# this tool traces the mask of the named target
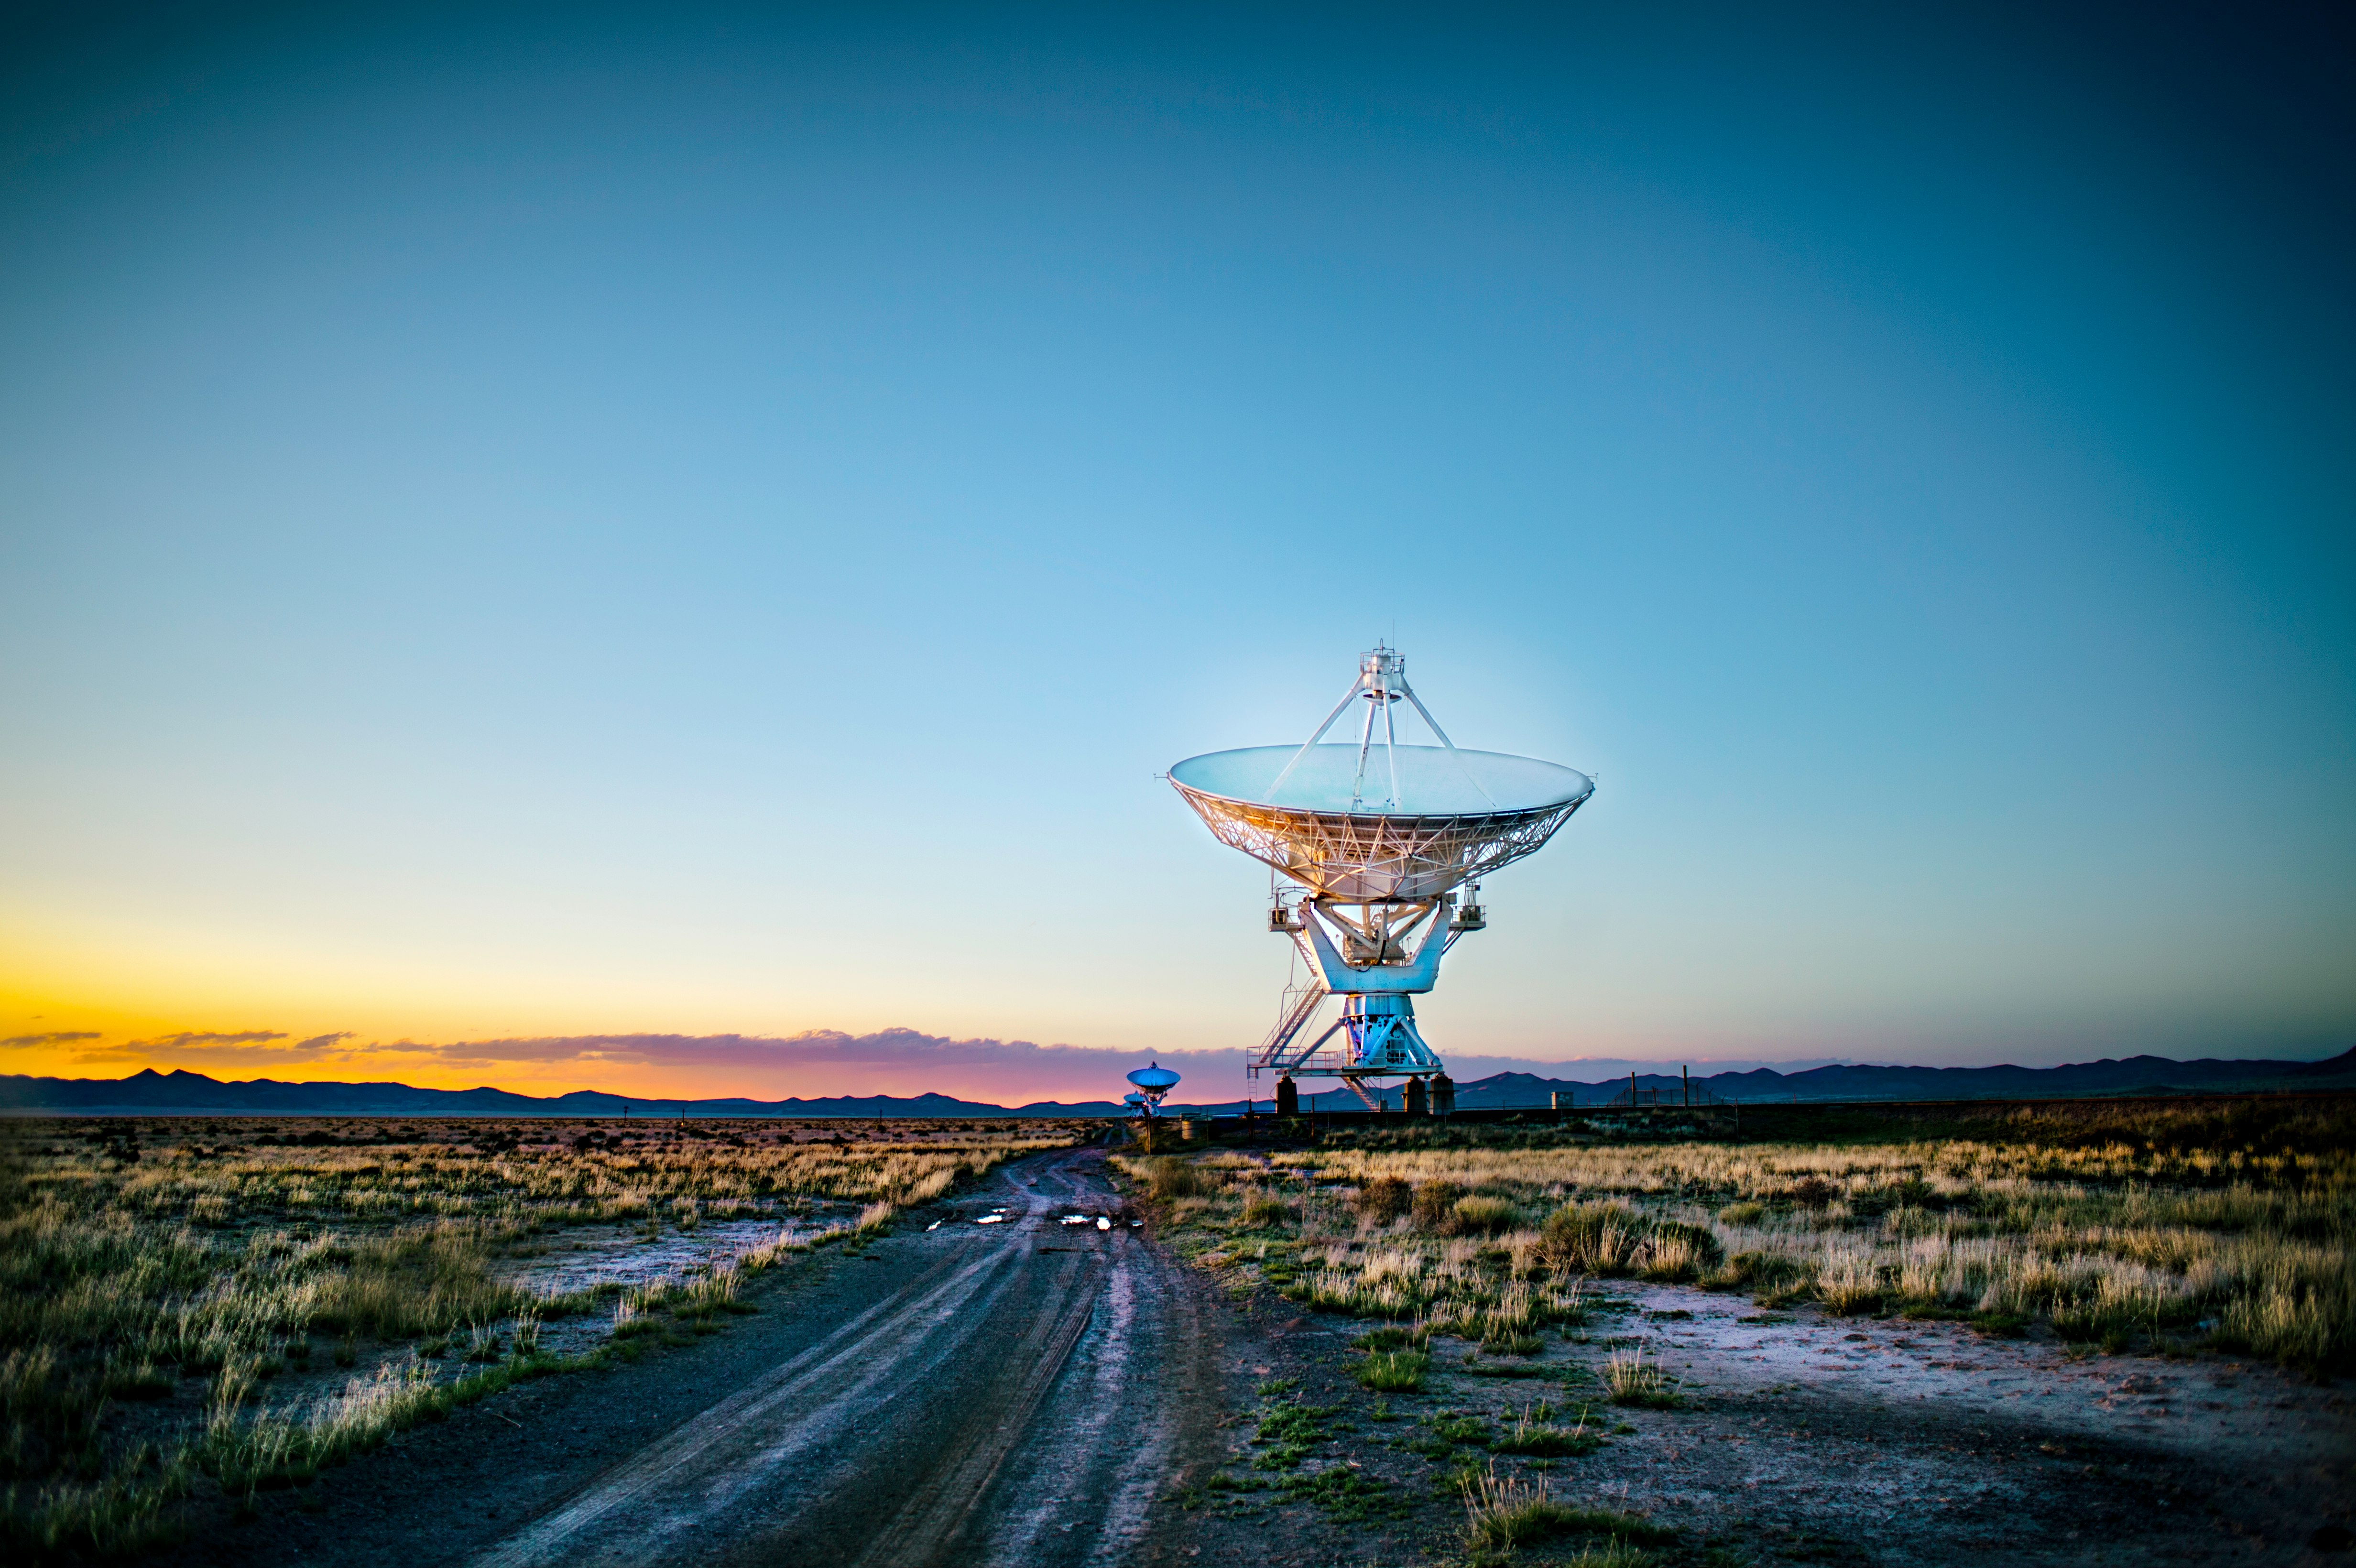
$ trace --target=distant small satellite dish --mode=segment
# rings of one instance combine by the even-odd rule
[[[1156,1061],[1145,1068],[1134,1070],[1126,1075],[1129,1082],[1137,1086],[1137,1090],[1125,1096],[1125,1102],[1148,1119],[1154,1116],[1160,1102],[1180,1081],[1180,1074],[1173,1071],[1161,1068]]]

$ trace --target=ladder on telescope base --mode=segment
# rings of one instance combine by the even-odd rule
[[[1306,1028],[1329,993],[1322,986],[1311,985],[1293,994],[1280,1020],[1248,1066],[1249,1076],[1257,1077],[1262,1069],[1274,1069],[1280,1073],[1293,1071],[1315,1050],[1315,1044],[1287,1058],[1287,1050]]]

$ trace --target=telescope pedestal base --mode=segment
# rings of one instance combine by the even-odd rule
[[[1342,1016],[1302,1049],[1290,1046],[1290,1038],[1280,1039],[1247,1066],[1251,1078],[1270,1068],[1280,1074],[1276,1092],[1278,1115],[1294,1115],[1300,1103],[1296,1077],[1336,1077],[1370,1110],[1380,1110],[1379,1091],[1370,1093],[1363,1080],[1401,1078],[1409,1080],[1404,1104],[1409,1114],[1452,1111],[1452,1088],[1440,1059],[1419,1034],[1408,994],[1345,994]]]

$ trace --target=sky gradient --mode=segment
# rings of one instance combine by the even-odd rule
[[[2346,35],[2250,14],[1687,9],[1424,20],[1399,14],[900,10],[884,16],[409,8],[370,16],[187,7],[25,25],[0,72],[0,1070],[111,1076],[149,1062],[230,1073],[672,1093],[1102,1094],[1103,1052],[1241,1051],[1272,1022],[1288,953],[1260,927],[1266,871],[1215,844],[1156,773],[1194,752],[1302,739],[1382,636],[1455,741],[1590,770],[1599,792],[1547,849],[1487,885],[1493,928],[1458,945],[1420,1016],[1449,1058],[2045,1063],[2124,1054],[2328,1056],[2356,1042],[2356,622]],[[1089,1051],[846,1066],[804,1050],[639,1060],[514,1044],[590,1036],[866,1036],[887,1030]]]

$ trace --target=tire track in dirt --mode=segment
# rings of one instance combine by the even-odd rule
[[[635,1514],[628,1527],[615,1532],[637,1537],[640,1550],[732,1501],[754,1479],[757,1467],[784,1462],[858,1413],[858,1404],[891,1363],[890,1354],[928,1320],[945,1322],[1013,1260],[1003,1253],[969,1262],[937,1283],[879,1304],[761,1381],[700,1414],[693,1423],[636,1455],[580,1497],[476,1561],[479,1568],[530,1568],[578,1560],[579,1550],[616,1514]],[[664,1504],[663,1493],[701,1481],[699,1507],[686,1512]],[[838,1379],[846,1379],[812,1409],[807,1403],[811,1392]]]
[[[1032,1362],[1010,1398],[966,1424],[976,1440],[945,1456],[945,1463],[917,1484],[915,1498],[888,1528],[873,1538],[855,1561],[859,1568],[919,1567],[952,1560],[952,1552],[1017,1441],[1023,1435],[1050,1385],[1059,1378],[1090,1314],[1067,1308],[1059,1320],[1050,1320],[1019,1344],[1014,1354]]]
[[[1179,1451],[1208,1430],[1208,1420],[1171,1397],[1168,1373],[1200,1359],[1202,1321],[1189,1283],[1141,1233],[1059,1225],[1062,1211],[1111,1207],[1099,1152],[1083,1149],[1019,1163],[991,1183],[1011,1211],[1002,1227],[953,1220],[938,1232],[897,1242],[939,1254],[913,1279],[741,1388],[625,1457],[470,1560],[479,1568],[672,1563],[1041,1565],[1118,1561],[1135,1552],[1149,1532],[1151,1502]]]
[[[1172,1522],[1151,1509],[1188,1462],[1205,1459],[1217,1450],[1221,1401],[1219,1351],[1224,1328],[1203,1313],[1205,1283],[1156,1245],[1129,1249],[1125,1267],[1108,1272],[1089,1333],[1080,1338],[1046,1424],[1055,1437],[1013,1450],[987,1514],[986,1539],[970,1543],[975,1561],[1001,1563],[1158,1561],[1171,1546],[1155,1526]],[[1086,1172],[1066,1165],[1046,1173],[1084,1201],[1095,1195],[1085,1184]]]

